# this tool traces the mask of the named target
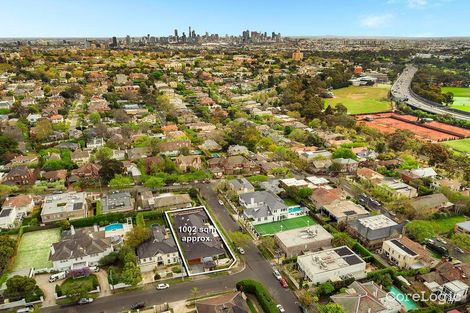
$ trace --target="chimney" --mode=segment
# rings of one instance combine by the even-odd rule
[[[99,230],[99,229],[97,224],[94,224],[94,232],[98,232]]]
[[[72,224],[70,229],[71,235],[75,235],[75,230],[73,225]]]

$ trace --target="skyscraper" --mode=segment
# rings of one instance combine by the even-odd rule
[[[189,28],[188,37],[191,38],[192,31],[191,30],[191,26],[189,26]]]

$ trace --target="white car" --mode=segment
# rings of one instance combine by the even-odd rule
[[[169,284],[163,283],[157,285],[157,290],[161,290],[168,289],[170,287]]]
[[[245,250],[241,247],[239,247],[238,250],[241,255],[244,255],[245,254]]]
[[[218,202],[220,205],[224,205],[223,201],[219,199]]]
[[[277,305],[276,306],[279,311],[279,312],[284,313],[285,311],[285,310],[282,305],[279,304]]]
[[[282,277],[278,270],[274,268],[273,269],[273,275],[277,278],[275,279],[280,280]]]
[[[93,266],[89,267],[89,268],[91,272],[95,272],[95,273],[100,271],[100,268],[97,266]]]
[[[94,301],[93,298],[81,298],[78,302],[78,304],[82,305],[83,304],[88,304],[93,302]]]

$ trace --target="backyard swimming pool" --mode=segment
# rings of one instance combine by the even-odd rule
[[[113,223],[115,224],[111,224],[104,227],[104,229],[106,232],[113,231],[122,230],[124,228],[123,224],[119,223]]]
[[[289,213],[298,213],[302,211],[303,210],[299,207],[292,207],[288,209]]]
[[[404,307],[406,311],[407,311],[419,308],[418,307],[414,302],[396,287],[394,286],[392,286],[390,290],[390,294]]]

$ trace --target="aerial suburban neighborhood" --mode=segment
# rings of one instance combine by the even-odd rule
[[[170,31],[171,35],[145,35],[63,36],[40,27],[41,37],[0,30],[0,312],[294,313],[470,313],[470,39],[453,32],[440,36],[379,36],[312,36],[288,33],[243,30],[241,34],[221,35],[193,28]],[[385,8],[412,12],[435,9],[430,1],[388,1]],[[381,24],[362,15],[360,25],[377,29]],[[458,4],[454,1],[436,1],[444,11]],[[38,5],[28,8],[8,6],[15,16]],[[68,9],[68,5],[56,2],[58,12]],[[81,21],[99,27],[89,16]],[[266,28],[283,29],[281,25],[264,24]],[[226,3],[215,9],[227,13]],[[304,2],[309,8],[326,6]],[[358,3],[345,5],[357,11]],[[145,4],[154,10],[162,4]],[[194,2],[184,10],[198,7]],[[170,4],[182,10],[183,4]],[[125,27],[133,23],[122,19]],[[200,1],[205,9],[209,1]]]

